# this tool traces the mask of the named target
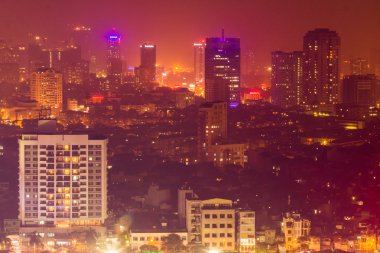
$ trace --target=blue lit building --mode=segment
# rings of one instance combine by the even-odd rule
[[[122,69],[121,48],[121,35],[114,30],[112,32],[107,35],[107,73],[112,86],[112,84],[118,85],[116,84],[121,84],[122,80]]]
[[[225,38],[223,32],[221,38],[206,38],[205,57],[205,98],[207,102],[220,101],[228,102],[230,106],[237,106],[240,102],[240,38]]]

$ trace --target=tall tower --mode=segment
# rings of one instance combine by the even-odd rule
[[[227,102],[206,102],[200,106],[198,113],[198,156],[200,160],[204,160],[211,156],[210,149],[211,146],[224,139],[227,137]]]
[[[204,84],[205,72],[205,43],[203,40],[202,42],[193,44],[194,48],[194,74],[195,82],[198,84]]]
[[[55,132],[55,124],[50,120],[40,120],[39,130],[32,134],[23,134],[19,140],[19,218],[23,226],[43,226],[68,227],[72,225],[80,225],[95,226],[103,224],[107,216],[107,139],[103,137],[93,137],[86,134],[72,135]]]
[[[315,30],[307,32],[304,38],[303,51],[304,51],[303,74],[303,89],[305,105],[310,108],[333,107],[334,104],[338,103],[339,63],[340,43],[340,38],[337,32],[326,29],[315,29]]]
[[[218,101],[223,101],[229,103],[230,106],[237,106],[240,102],[240,38],[224,38],[224,32],[222,32],[222,37],[218,38],[206,38],[205,57],[205,97],[207,102]]]
[[[289,107],[297,105],[300,105],[301,99],[302,68],[302,52],[297,51],[295,52],[288,52],[276,51],[272,53],[272,96],[273,104],[283,107]]]
[[[141,83],[150,83],[155,82],[156,78],[156,45],[147,43],[143,43],[145,44],[140,45],[140,57],[139,78]]]
[[[121,36],[117,31],[113,30],[112,32],[107,35],[107,73],[109,77],[111,84],[119,85],[122,81],[122,69],[121,48]]]
[[[62,75],[61,73],[49,68],[41,68],[34,71],[31,75],[30,81],[31,95],[31,99],[36,100],[39,104],[42,107],[51,109],[52,115],[56,117],[62,109]]]

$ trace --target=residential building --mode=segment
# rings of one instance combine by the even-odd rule
[[[305,106],[310,109],[331,112],[333,109],[333,105],[339,102],[338,91],[339,75],[340,38],[337,32],[326,29],[316,29],[305,34],[303,44],[303,51],[304,55],[303,60],[303,94]]]
[[[238,226],[237,231],[237,246],[239,250],[239,252],[254,252],[255,250],[256,243],[255,230],[255,212],[250,210],[240,210],[237,212],[238,218],[238,223],[237,221]]]
[[[57,116],[62,109],[62,95],[63,97],[62,88],[62,74],[50,68],[39,68],[31,74],[30,83],[31,95],[31,99],[37,101],[40,106],[46,109],[51,109],[51,116]]]
[[[215,198],[213,199],[208,199],[204,200],[196,199],[187,199],[186,202],[186,222],[189,235],[188,236],[189,243],[196,245],[202,245],[212,250],[227,251],[235,251],[235,210],[232,201],[225,199]]]

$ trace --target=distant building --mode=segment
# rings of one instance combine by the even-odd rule
[[[240,253],[241,252],[254,252],[255,250],[256,243],[255,228],[255,212],[250,210],[240,210],[237,212],[238,218],[238,223],[237,221],[238,226],[237,231],[237,245]]]
[[[371,107],[375,107],[380,99],[380,83],[378,79],[377,79],[375,75],[367,74],[369,75],[353,75],[345,76],[343,80],[343,103],[348,104]]]
[[[273,104],[283,107],[289,107],[299,105],[301,104],[302,96],[302,57],[303,53],[299,51],[289,53],[280,51],[272,52],[272,79],[271,83],[272,99]]]
[[[178,214],[180,221],[180,225],[185,225],[186,221],[186,199],[192,199],[197,197],[194,192],[189,186],[185,185],[178,189]]]
[[[350,62],[351,75],[365,75],[370,74],[370,68],[368,60],[361,58],[354,58],[356,59],[352,59]]]
[[[194,48],[194,74],[195,82],[202,85],[204,84],[205,74],[205,42],[201,41],[203,42],[195,43],[193,44]]]
[[[176,108],[183,109],[191,105],[195,104],[195,100],[194,93],[190,91],[186,88],[180,88],[174,91],[175,100],[175,104]]]
[[[214,165],[218,167],[224,167],[228,165],[236,165],[244,167],[247,160],[245,153],[247,149],[247,144],[241,143],[231,143],[221,142],[223,143],[218,143],[214,145],[209,146],[207,150],[207,156],[209,160],[213,161]]]
[[[337,32],[326,29],[317,29],[307,32],[304,37],[303,46],[304,57],[303,60],[303,90],[304,104],[311,109],[316,109],[320,108],[327,111],[332,111],[333,105],[339,102],[338,92],[339,74],[340,37]]]
[[[209,148],[218,141],[224,140],[227,136],[227,102],[209,102],[201,105],[198,112],[198,155],[201,160],[210,160],[211,154]]]
[[[235,251],[235,211],[231,200],[215,198],[206,200],[194,199],[186,199],[186,210],[187,214],[186,217],[189,243],[195,245],[202,245],[212,250],[229,251]]]
[[[140,65],[137,69],[138,81],[141,83],[152,83],[156,81],[156,45],[147,43],[143,43],[145,44],[140,45]]]
[[[300,214],[292,213],[286,213],[283,218],[282,225],[281,229],[285,236],[285,246],[287,250],[294,250],[298,248],[299,248],[301,243],[300,238],[306,238],[310,235],[311,227],[311,221],[307,219],[303,218],[302,218]]]
[[[49,68],[40,68],[33,72],[30,79],[31,99],[36,100],[41,107],[51,109],[52,116],[57,116],[62,109],[62,95],[63,97],[62,88],[62,75],[61,73]]]
[[[156,228],[154,229],[132,229],[130,233],[130,245],[132,250],[136,252],[141,252],[140,248],[144,245],[151,245],[156,247],[160,250],[164,241],[165,241],[166,237],[172,234],[175,234],[179,236],[184,246],[188,245],[188,235],[186,230],[176,229]]]
[[[114,29],[112,32],[108,34],[107,39],[107,72],[109,79],[111,83],[111,87],[114,85],[120,85],[122,81],[122,77],[123,69],[121,55],[121,35],[117,32]]]
[[[230,106],[235,106],[240,103],[240,39],[236,38],[224,38],[224,32],[222,32],[222,37],[218,38],[206,38],[205,57],[205,98],[207,102],[220,101],[227,102]]]

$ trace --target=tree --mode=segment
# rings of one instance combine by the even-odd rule
[[[158,252],[158,247],[157,247],[153,245],[151,245],[145,244],[140,247],[140,252],[146,253],[147,252]]]
[[[33,247],[42,247],[43,245],[40,235],[36,232],[33,232],[29,237],[29,245]]]
[[[179,235],[175,234],[169,234],[168,236],[163,239],[162,250],[169,253],[178,253],[183,251],[187,248],[183,245],[183,243]]]
[[[86,245],[90,248],[92,248],[96,246],[96,241],[97,243],[98,236],[95,230],[91,228],[85,231],[85,239]]]

